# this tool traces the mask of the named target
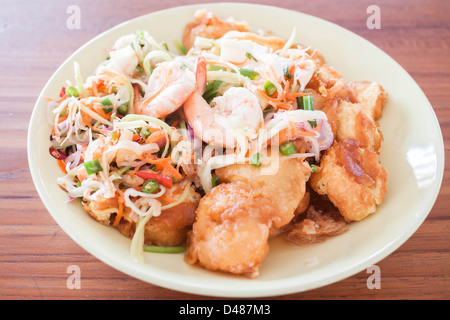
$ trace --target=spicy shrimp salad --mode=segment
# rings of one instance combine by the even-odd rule
[[[334,137],[326,114],[314,108],[313,92],[306,86],[317,74],[320,58],[317,51],[295,43],[295,29],[287,40],[263,33],[250,32],[246,23],[230,19],[222,20],[210,12],[198,11],[193,23],[186,26],[182,42],[176,41],[177,50],[170,50],[166,42],[158,42],[145,29],[120,37],[108,51],[108,55],[86,80],[81,75],[82,66],[75,62],[75,81],[62,87],[59,99],[49,99],[48,114],[52,127],[50,152],[64,173],[56,182],[68,193],[68,201],[80,201],[88,213],[99,222],[116,228],[131,239],[131,255],[142,262],[144,251],[169,252],[186,252],[186,263],[198,262],[208,269],[257,275],[257,268],[267,253],[267,242],[270,237],[280,234],[293,218],[305,194],[306,183],[312,173],[320,169],[321,153],[332,145]],[[266,195],[269,188],[277,188],[281,194],[286,185],[297,193],[280,206],[276,197]],[[242,169],[248,170],[245,175],[237,172]],[[221,259],[211,256],[215,250]]]

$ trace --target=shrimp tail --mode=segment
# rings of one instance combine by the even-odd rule
[[[196,60],[194,71],[195,76],[196,80],[196,90],[201,96],[205,92],[207,79],[206,61],[205,57],[201,56],[199,56]]]

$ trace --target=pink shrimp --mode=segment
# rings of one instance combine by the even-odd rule
[[[196,62],[195,72],[197,81],[196,91],[194,91],[184,104],[184,109],[185,115],[195,134],[204,141],[215,146],[220,147],[232,148],[236,146],[236,138],[234,129],[249,131],[257,131],[261,126],[263,122],[263,113],[257,97],[248,89],[241,87],[231,87],[221,96],[217,97],[213,100],[214,108],[209,105],[202,96],[206,86],[206,61],[204,57],[199,57]]]
[[[145,95],[135,106],[135,113],[160,118],[172,113],[182,106],[185,101],[192,93],[195,89],[195,77],[193,73],[186,68],[182,68],[179,62],[173,61],[159,63],[149,79]]]

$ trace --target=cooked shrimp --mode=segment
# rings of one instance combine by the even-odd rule
[[[219,185],[201,199],[196,214],[196,220],[188,239],[188,247],[185,257],[185,261],[190,264],[198,263],[208,269],[240,274],[246,274],[252,278],[257,277],[259,267],[269,251],[268,238],[273,219],[278,213],[277,207],[269,200],[256,194],[250,186],[243,182],[234,182]]]
[[[307,53],[306,49],[301,49],[290,49],[280,52],[280,56],[289,59],[292,63],[291,68],[293,68],[293,77],[294,75],[293,83],[300,86],[299,91],[303,91],[315,73],[318,69],[317,65],[313,57],[314,53],[312,56]]]
[[[184,104],[184,111],[187,119],[196,134],[204,141],[215,146],[222,147],[235,147],[236,143],[235,130],[241,130],[249,134],[256,132],[261,126],[263,122],[263,113],[257,97],[248,89],[241,87],[231,87],[222,96],[214,98],[212,102],[215,105],[213,109],[203,98],[202,95],[204,88],[201,81],[197,81],[198,90],[193,93]],[[197,79],[206,79],[206,63],[204,59],[198,59],[196,70]]]
[[[182,42],[186,49],[190,49],[193,45],[197,36],[203,36],[201,37],[216,39],[221,37],[228,32],[232,30],[244,31],[248,31],[249,29],[246,23],[236,21],[231,19],[223,20],[219,18],[213,13],[203,9],[196,11],[194,18],[194,22],[187,24],[184,30]]]
[[[274,36],[260,35],[252,32],[248,32],[230,31],[222,37],[225,38],[230,39],[245,40],[249,40],[260,45],[271,48],[274,52],[275,51],[282,49],[286,43],[284,39]]]
[[[183,68],[179,61],[166,61],[157,65],[149,79],[145,95],[141,101],[135,106],[135,113],[142,114],[159,118],[163,117],[176,111],[182,105],[195,89],[195,76],[188,68]]]

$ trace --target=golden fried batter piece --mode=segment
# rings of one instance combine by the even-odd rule
[[[111,225],[111,216],[118,213],[119,209],[118,198],[109,198],[109,199],[98,196],[96,201],[82,202],[83,207],[89,214],[93,218],[103,225]]]
[[[300,161],[296,159],[288,159],[279,161],[278,169],[266,175],[262,167],[256,167],[249,164],[236,164],[215,170],[221,184],[203,197],[196,212],[196,219],[189,237],[189,244],[185,259],[190,264],[198,263],[208,269],[225,271],[237,274],[245,274],[253,278],[258,276],[258,270],[268,251],[268,239],[273,236],[279,234],[292,219],[297,209],[301,210],[307,205],[302,200],[305,194],[306,182],[310,175],[310,170]]]
[[[159,216],[150,218],[145,227],[144,236],[144,243],[148,245],[167,246],[177,246],[185,244],[188,231],[190,231],[195,218],[195,212],[198,206],[200,196],[192,186],[189,195],[185,201],[171,208],[162,211]],[[122,208],[125,212],[124,216],[116,226],[114,224],[116,216],[119,210],[118,198],[105,199],[99,196],[96,201],[90,201],[87,203],[83,203],[84,208],[96,220],[105,225],[114,225],[124,236],[132,238],[135,232],[136,226],[136,222],[130,218],[130,209],[126,207]],[[163,205],[168,204],[162,201]]]
[[[306,212],[305,216],[301,221],[291,225],[288,231],[284,234],[284,238],[297,245],[302,245],[316,243],[325,241],[327,238],[344,233],[348,229],[347,224],[337,210],[333,211],[317,209],[314,205],[311,205]]]
[[[230,19],[223,20],[218,17],[212,12],[203,9],[201,10],[197,10],[194,16],[194,21],[186,25],[183,33],[182,42],[183,46],[188,50],[193,46],[196,37],[199,36],[212,39],[218,39],[230,31],[234,30],[244,32],[249,31],[249,27],[245,22],[241,22]]]
[[[196,212],[196,220],[188,239],[188,248],[185,255],[185,261],[189,264],[198,263],[207,269],[247,275],[252,279],[259,275],[259,267],[269,251],[268,243],[269,231],[273,221],[278,215],[277,207],[269,200],[263,197],[245,182],[238,181],[231,183],[223,183],[213,189],[201,199],[199,206]]]
[[[368,148],[359,148],[357,140],[350,138],[340,142],[336,142],[328,149],[326,154],[321,158],[320,170],[312,175],[309,181],[312,188],[318,193],[322,195],[328,195],[329,200],[338,208],[341,214],[347,222],[356,221],[363,219],[376,211],[376,206],[381,204],[383,198],[387,190],[386,184],[387,180],[387,170],[381,166],[376,152]]]
[[[355,104],[344,100],[340,100],[337,107],[337,122],[335,138],[338,141],[342,141],[348,138],[355,138],[358,142],[360,148],[369,148],[378,152],[383,139],[382,134],[378,127],[378,125],[373,119],[371,114],[363,104]]]
[[[353,101],[361,104],[367,108],[367,112],[373,120],[377,120],[381,117],[384,106],[387,99],[387,94],[380,84],[374,82],[362,81],[356,81],[352,82],[349,82],[348,85],[350,89],[350,96]]]
[[[248,164],[236,164],[221,168],[216,170],[216,174],[221,182],[245,181],[259,194],[265,197],[278,207],[278,216],[274,223],[273,229],[279,228],[289,223],[294,216],[294,212],[299,205],[305,194],[306,182],[310,175],[310,169],[297,159],[292,159],[284,160],[280,153],[280,160],[278,170],[271,175],[262,174],[263,167],[258,167]]]

